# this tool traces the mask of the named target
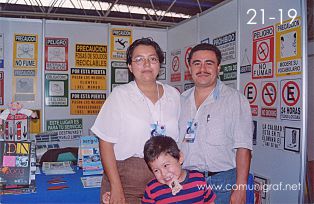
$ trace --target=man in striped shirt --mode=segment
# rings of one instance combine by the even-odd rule
[[[213,204],[216,196],[206,182],[203,174],[197,171],[184,170],[181,166],[184,158],[175,141],[171,137],[163,136],[158,136],[154,137],[151,137],[146,143],[144,147],[144,158],[149,168],[154,174],[156,178],[149,182],[146,187],[144,195],[142,199],[142,204],[154,203],[159,204],[179,203],[194,204]]]

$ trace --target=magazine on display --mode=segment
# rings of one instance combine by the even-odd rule
[[[100,157],[99,148],[99,142],[97,137],[95,136],[81,136],[80,141],[79,158],[79,162],[77,162],[83,164],[81,165],[83,170],[83,175],[90,175],[101,174],[103,173],[103,169]]]
[[[36,191],[35,175],[36,167],[35,142],[24,142],[4,141],[0,141],[0,195],[7,194],[24,194],[37,192]]]
[[[0,169],[1,167],[0,176],[0,181],[2,184],[2,186],[6,186],[6,188],[10,186],[23,185],[29,185],[31,180],[31,157],[30,159],[31,151],[31,143],[29,142],[2,141],[1,141],[0,142]]]

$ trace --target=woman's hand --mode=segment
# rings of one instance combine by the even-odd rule
[[[122,187],[117,187],[111,186],[110,198],[109,200],[110,202],[108,203],[113,204],[126,204],[124,193]]]

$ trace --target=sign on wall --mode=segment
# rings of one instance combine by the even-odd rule
[[[100,69],[80,68],[71,68],[71,72],[70,89],[73,90],[105,90],[106,88],[106,69]]]
[[[133,77],[130,73],[127,65],[126,62],[118,61],[112,61],[111,64],[111,90],[115,87],[122,84],[125,84],[131,81]]]
[[[83,124],[82,119],[65,119],[63,120],[47,120],[46,123],[46,130],[49,131],[57,132],[58,134],[58,139],[62,141],[64,140],[68,140],[79,139],[83,132],[82,130],[83,128]]]
[[[290,20],[284,21],[282,25],[281,23],[276,24],[276,59],[277,63],[276,70],[276,76],[299,75],[302,71],[302,62],[301,57],[302,59],[301,40],[301,18],[299,17],[292,22]]]
[[[302,109],[301,96],[301,79],[289,79],[285,80],[281,80],[280,82],[281,86],[281,100],[280,107],[281,111],[280,118],[283,120],[292,120],[296,121],[297,120],[301,120]]]
[[[13,51],[13,67],[16,68],[30,68],[37,69],[38,61],[38,35],[30,34],[14,34]]]
[[[171,63],[170,78],[170,82],[177,82],[181,81],[181,71],[180,60],[181,50],[179,49],[171,52]]]
[[[274,29],[273,25],[268,27],[263,28],[253,31],[253,64],[252,77],[253,79],[264,78],[271,78],[273,77],[274,57]]]
[[[68,69],[68,38],[45,38],[45,70],[50,71],[67,71]]]
[[[273,118],[277,118],[277,106],[278,106],[276,102],[277,102],[278,94],[278,88],[277,81],[263,81],[262,84],[262,90],[261,95],[262,93],[262,99],[261,116],[264,117]]]
[[[184,55],[184,62],[185,66],[184,75],[184,79],[185,81],[189,81],[193,79],[192,78],[191,74],[189,70],[189,66],[188,59],[190,53],[192,49],[192,47],[190,46],[187,47],[183,50],[185,50]]]
[[[71,97],[70,114],[73,115],[97,115],[106,99],[106,94],[104,93],[71,93]]]
[[[111,52],[110,57],[111,55],[111,60],[125,60],[126,58],[126,51],[129,46],[132,42],[132,30],[130,29],[116,28],[112,28],[114,29],[111,29],[110,37],[111,41]]]
[[[236,59],[236,32],[232,32],[232,33],[227,34],[214,39],[213,40],[213,44],[217,46],[221,52],[222,56],[221,62],[224,62],[230,60]]]
[[[68,74],[46,74],[45,77],[45,105],[48,106],[68,106],[68,91],[69,93],[68,86]]]
[[[244,90],[244,94],[248,100],[250,104],[252,116],[258,116],[258,108],[257,99],[258,91],[255,83],[253,82],[249,82],[245,85]]]
[[[107,45],[84,44],[83,44],[76,44],[75,47],[75,66],[78,67],[87,67],[106,68],[107,66]]]
[[[13,80],[14,100],[17,101],[35,101],[37,86],[37,71],[33,69],[28,70],[24,69],[14,69],[13,76]]]

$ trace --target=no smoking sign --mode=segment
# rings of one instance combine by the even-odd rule
[[[258,62],[267,62],[269,61],[269,57],[270,49],[269,41],[263,41],[261,42],[257,42],[257,54]]]
[[[274,28],[273,26],[269,26],[264,28],[253,31],[253,54],[252,77],[253,79],[264,78],[272,78],[273,76],[274,58]]]
[[[273,106],[275,104],[277,96],[277,83],[275,82],[267,82],[263,85],[262,92],[262,100],[264,105],[269,106]]]
[[[263,82],[262,85],[262,98],[263,106],[261,109],[261,116],[264,117],[277,118],[277,109],[275,103],[276,103],[277,95],[277,82]]]
[[[176,50],[176,51],[171,52],[171,63],[170,78],[170,82],[177,82],[181,81],[181,77],[180,62],[180,58],[179,56],[181,55],[181,51],[180,50]]]

